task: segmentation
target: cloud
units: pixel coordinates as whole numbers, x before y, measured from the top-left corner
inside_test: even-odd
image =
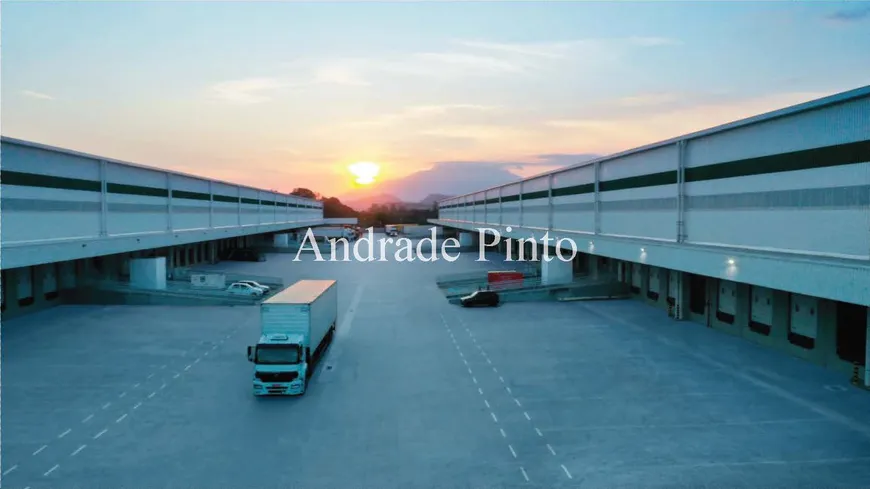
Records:
[[[30,90],[23,90],[21,93],[26,96],[33,98],[45,100],[54,100],[54,98],[50,95],[43,93]]]
[[[423,105],[407,107],[397,112],[384,114],[368,120],[349,123],[352,126],[386,126],[411,122],[417,120],[428,120],[435,117],[444,116],[454,112],[490,112],[500,109],[496,106],[492,106],[475,104],[444,104],[440,105]]]
[[[264,102],[270,99],[268,93],[282,87],[288,86],[288,84],[275,78],[247,78],[249,79],[231,80],[218,83],[210,87],[210,91],[213,96],[226,101],[235,103],[248,104]]]
[[[841,23],[858,22],[865,19],[870,18],[870,3],[857,8],[851,9],[842,9],[826,16],[827,20]]]

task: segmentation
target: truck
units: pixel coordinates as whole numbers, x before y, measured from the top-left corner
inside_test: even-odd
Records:
[[[316,365],[335,335],[338,312],[338,286],[336,280],[301,280],[260,304],[260,336],[256,345],[247,347],[248,361],[254,363],[253,382],[253,392],[254,396],[271,395],[303,395]]]
[[[353,240],[355,235],[352,229],[338,226],[333,226],[329,227],[319,227],[311,228],[314,236],[317,240],[326,242],[330,239],[336,239],[345,238],[349,241]]]

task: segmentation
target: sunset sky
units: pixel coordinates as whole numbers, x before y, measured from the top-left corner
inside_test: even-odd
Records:
[[[2,2],[2,134],[129,161],[285,191],[301,186],[331,195],[343,195],[354,181],[345,168],[358,160],[380,163],[380,179],[400,177],[445,161],[526,162],[516,173],[525,176],[550,169],[537,154],[611,153],[870,83],[870,3],[730,2],[528,2],[328,3],[226,2]]]

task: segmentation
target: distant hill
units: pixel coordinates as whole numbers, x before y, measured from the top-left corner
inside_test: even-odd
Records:
[[[358,210],[366,210],[373,203],[383,204],[404,202],[419,205],[427,204],[431,207],[432,202],[451,196],[460,195],[516,181],[521,178],[510,169],[539,166],[544,172],[547,168],[567,166],[596,158],[595,154],[551,154],[537,156],[533,162],[488,161],[452,161],[436,162],[432,168],[413,173],[402,178],[380,182],[372,189],[361,189],[340,197],[341,201]]]

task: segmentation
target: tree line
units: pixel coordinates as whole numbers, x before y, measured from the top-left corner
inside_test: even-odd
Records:
[[[325,197],[307,188],[295,188],[290,194],[323,202],[324,218],[357,218],[361,228],[376,227],[382,227],[387,224],[428,224],[428,219],[437,218],[437,203],[433,203],[432,207],[426,209],[410,208],[401,204],[373,204],[368,210],[358,211],[342,203],[337,197]]]

